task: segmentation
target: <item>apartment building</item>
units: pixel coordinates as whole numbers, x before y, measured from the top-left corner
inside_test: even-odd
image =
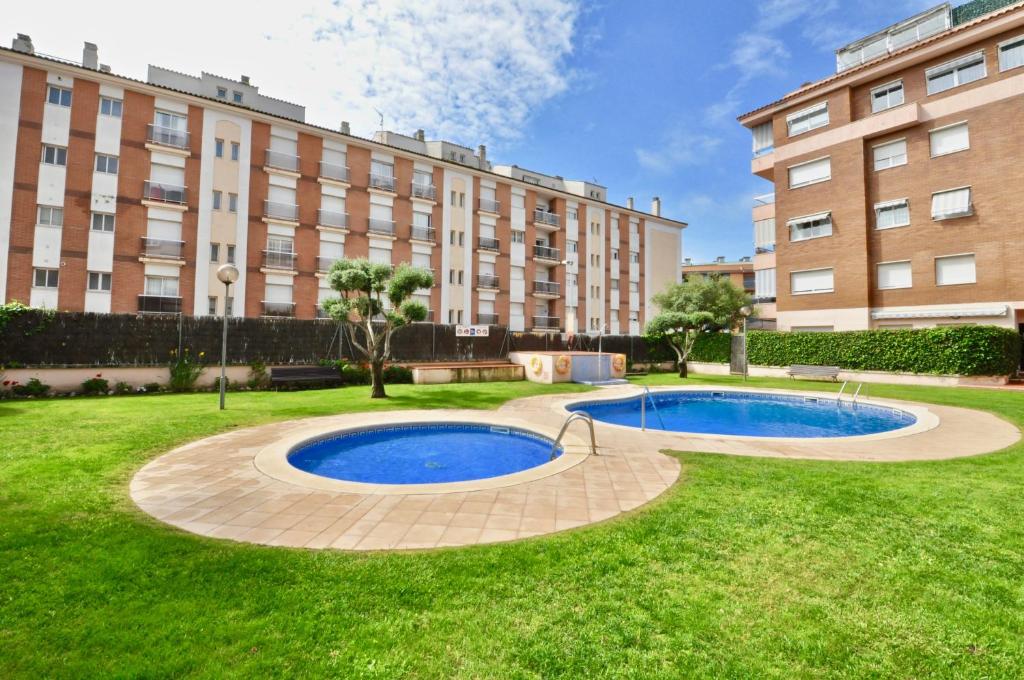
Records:
[[[81,63],[37,55],[29,37],[19,35],[11,48],[0,51],[0,300],[73,311],[316,318],[323,300],[333,296],[325,275],[338,258],[366,257],[380,263],[408,263],[433,270],[436,285],[417,293],[435,322],[502,324],[518,331],[639,333],[652,311],[650,297],[679,278],[682,222],[663,217],[656,198],[649,213],[608,203],[604,187],[504,166],[492,167],[484,149],[382,131],[369,140],[351,135],[345,122],[337,131],[306,124],[304,107],[262,95],[247,76],[237,80],[206,73],[198,77],[150,66],[146,83],[115,74],[99,63],[96,46],[87,43]],[[227,295],[215,272],[224,262],[237,264],[241,277]]]
[[[737,261],[730,262],[723,256],[719,256],[711,263],[695,263],[689,258],[685,258],[681,268],[682,276],[684,281],[696,278],[706,278],[716,277],[728,279],[735,285],[751,295],[755,293],[755,280],[753,260],[747,256],[741,258]]]
[[[956,7],[945,3],[837,50],[837,72],[738,118],[753,134],[752,173],[773,183],[774,191],[755,200],[754,223],[756,298],[765,307],[773,300],[779,330],[845,330],[978,323],[1024,329],[1024,223],[1020,216],[1020,189],[1024,184],[1024,137],[1018,124],[1024,116],[1024,3],[980,0]]]

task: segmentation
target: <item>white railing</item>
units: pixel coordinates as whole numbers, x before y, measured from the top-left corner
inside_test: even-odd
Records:
[[[299,157],[288,153],[266,149],[265,158],[265,165],[269,167],[293,172],[298,171],[299,163]]]

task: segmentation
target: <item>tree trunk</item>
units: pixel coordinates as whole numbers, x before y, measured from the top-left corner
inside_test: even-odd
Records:
[[[387,398],[384,387],[384,361],[382,359],[371,362],[371,371],[372,385],[371,398]]]
[[[685,359],[681,359],[677,362],[679,367],[679,378],[688,378],[688,372],[687,363]]]

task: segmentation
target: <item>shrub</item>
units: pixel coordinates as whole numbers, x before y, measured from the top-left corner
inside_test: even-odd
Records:
[[[17,396],[34,397],[39,397],[44,396],[49,393],[50,386],[42,383],[38,378],[31,378],[27,384],[23,385],[15,383],[12,389],[13,394]]]
[[[151,383],[147,383],[140,387],[140,391],[146,393],[158,393],[162,391],[163,387],[158,383],[153,382]]]
[[[344,364],[340,370],[341,377],[344,385],[367,385],[371,384],[371,372],[368,365],[360,365]]]
[[[993,326],[960,326],[919,329],[877,330],[822,333],[800,332],[750,331],[748,341],[749,360],[752,365],[785,366],[795,364],[834,365],[845,369],[952,375],[1007,375],[1016,372],[1020,362],[1021,344],[1020,336],[1012,330]]]
[[[169,384],[171,391],[178,392],[193,391],[196,382],[203,371],[204,367],[201,362],[206,353],[200,351],[196,358],[191,355],[189,349],[185,348],[179,357],[173,349],[169,366],[170,379]]]
[[[254,360],[249,365],[249,376],[247,384],[250,389],[267,389],[270,385],[270,377],[266,369],[265,363],[259,360]],[[219,389],[219,381],[218,383],[218,391]]]
[[[124,381],[120,381],[115,384],[113,391],[115,395],[122,395],[129,394],[133,392],[132,386],[128,383]]]
[[[383,375],[385,384],[411,384],[413,381],[413,374],[412,370],[404,366],[396,365],[389,365],[384,370]]]
[[[109,390],[109,384],[108,380],[104,379],[101,374],[96,374],[96,376],[82,382],[82,390],[85,395],[106,395]]]

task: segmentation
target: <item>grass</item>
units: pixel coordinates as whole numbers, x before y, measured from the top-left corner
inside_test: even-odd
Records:
[[[510,544],[414,553],[349,554],[248,546],[194,536],[164,526],[136,510],[127,495],[127,481],[147,460],[181,442],[254,423],[347,411],[440,406],[489,409],[512,397],[578,388],[497,383],[484,385],[394,386],[387,402],[370,401],[365,387],[312,392],[230,394],[228,412],[217,412],[214,394],[0,402],[0,677],[110,676],[499,677],[1021,677],[1024,665],[1024,444],[987,456],[932,463],[871,464],[776,460],[681,453],[684,478],[662,498],[627,517],[568,533]],[[1024,425],[1024,394],[998,391],[870,385],[869,394],[980,408]],[[825,384],[753,379],[751,385],[834,390]],[[688,383],[736,384],[735,378],[693,376]],[[649,384],[678,384],[674,375],[645,377]]]

